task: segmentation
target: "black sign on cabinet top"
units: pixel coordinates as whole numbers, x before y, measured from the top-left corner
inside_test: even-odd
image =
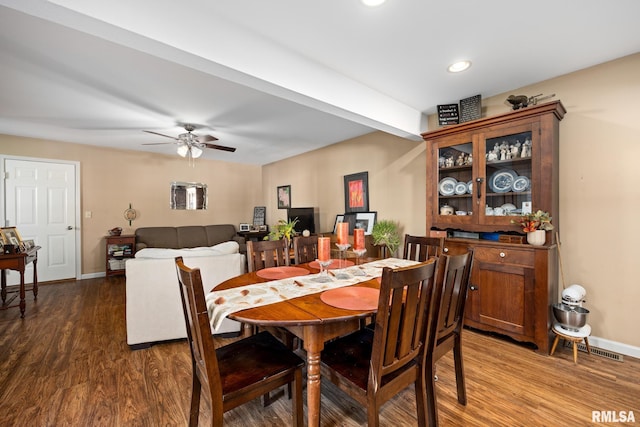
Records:
[[[440,126],[458,124],[459,122],[458,104],[448,104],[444,105],[437,105],[438,115],[438,121]]]

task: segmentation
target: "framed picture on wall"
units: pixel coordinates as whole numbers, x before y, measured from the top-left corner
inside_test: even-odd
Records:
[[[291,188],[290,184],[285,186],[277,186],[277,201],[278,209],[287,209],[291,207]]]
[[[371,235],[373,227],[376,221],[377,212],[360,212],[356,214],[356,219],[355,228],[361,228],[365,229],[365,235]]]
[[[368,171],[344,176],[345,213],[365,212],[369,211],[368,176]]]

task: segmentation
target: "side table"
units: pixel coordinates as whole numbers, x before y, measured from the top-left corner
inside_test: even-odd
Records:
[[[7,309],[11,307],[19,306],[22,319],[24,315],[26,307],[25,296],[25,288],[24,273],[29,263],[33,263],[33,284],[31,289],[34,295],[34,299],[37,299],[38,288],[37,281],[37,251],[42,247],[36,246],[26,252],[11,254],[4,254],[0,255],[1,285],[0,293],[2,300],[2,305],[0,309]],[[12,270],[20,272],[20,285],[7,287],[6,274],[6,270]],[[11,305],[11,302],[19,295],[20,299],[19,303]],[[17,294],[7,300],[7,295],[13,293]]]
[[[245,240],[248,240],[259,241],[264,239],[264,237],[269,235],[269,231],[246,231],[244,232],[240,231],[236,233],[243,238],[244,236]]]

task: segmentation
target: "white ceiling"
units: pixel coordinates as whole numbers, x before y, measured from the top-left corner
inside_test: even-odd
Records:
[[[531,3],[508,0],[390,0],[375,9],[363,6],[359,0],[181,0],[0,0],[0,133],[168,154],[175,153],[175,145],[141,145],[172,140],[142,132],[148,130],[175,136],[183,131],[177,123],[194,123],[202,126],[196,133],[218,136],[220,145],[237,147],[235,154],[207,149],[206,158],[245,163],[265,164],[377,130],[416,140],[427,129],[425,115],[435,112],[436,105],[450,103],[478,94],[487,97],[640,51],[640,2],[636,0],[541,0]],[[446,72],[448,64],[466,58],[474,63],[469,71],[456,75]]]

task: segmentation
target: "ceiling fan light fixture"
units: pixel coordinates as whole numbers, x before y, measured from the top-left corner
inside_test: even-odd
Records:
[[[467,60],[462,60],[464,61],[459,61],[452,64],[447,68],[448,71],[452,73],[458,73],[467,70],[471,65],[471,61]]]
[[[182,144],[178,146],[177,150],[177,154],[181,156],[182,157],[186,157],[189,151],[189,146],[186,144]]]
[[[191,146],[190,147],[191,153],[191,157],[194,158],[198,158],[202,155],[203,151],[203,150],[198,147],[194,145],[193,145]]]

